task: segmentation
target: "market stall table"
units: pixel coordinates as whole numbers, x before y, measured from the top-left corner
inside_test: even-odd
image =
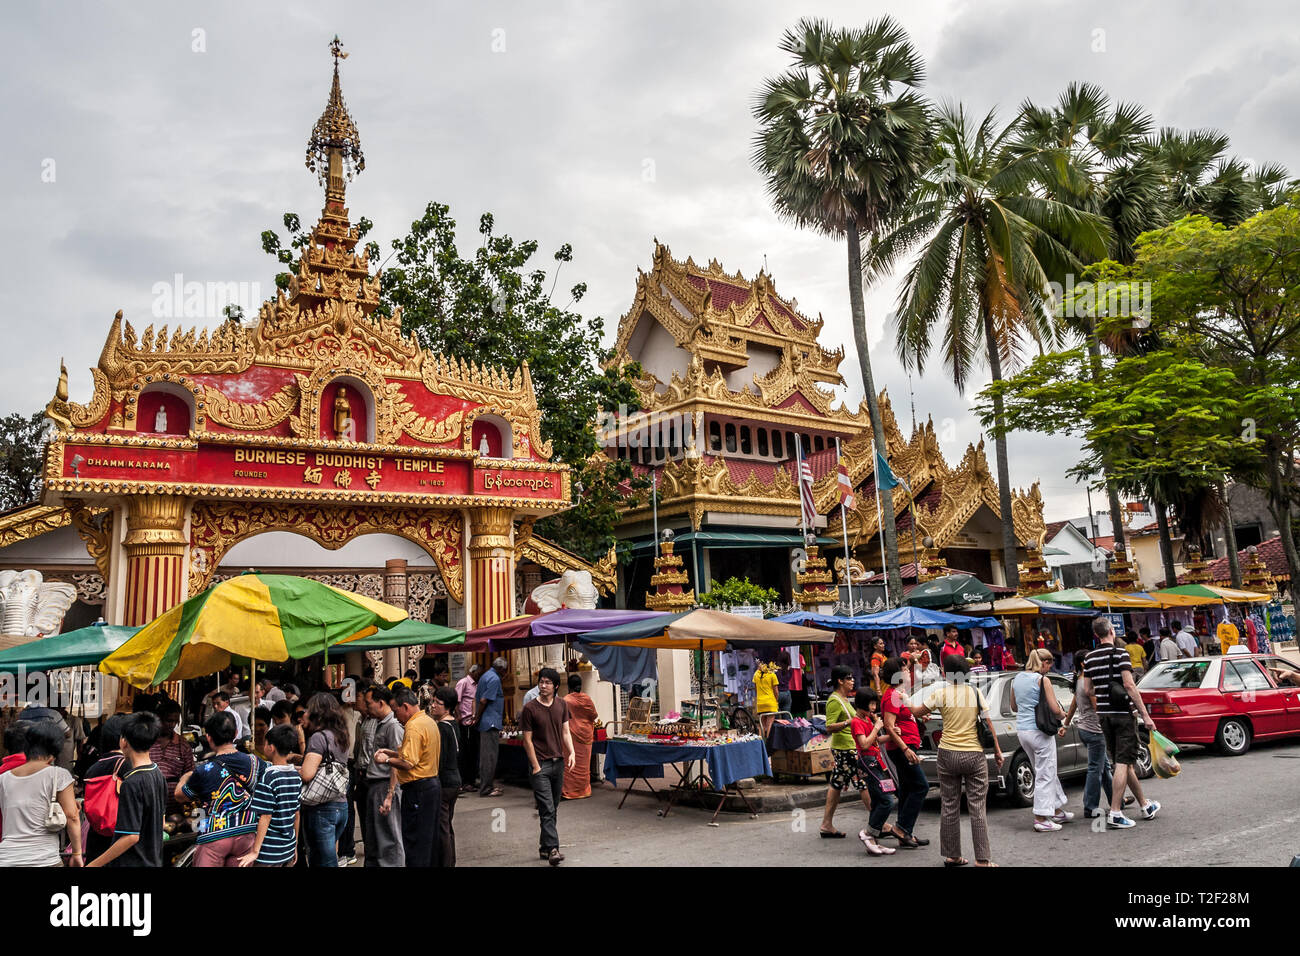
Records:
[[[682,790],[695,789],[702,793],[711,791],[720,797],[710,823],[715,822],[728,792],[739,795],[752,815],[757,812],[743,791],[735,787],[736,781],[755,776],[769,776],[771,771],[765,744],[759,737],[747,740],[716,744],[668,744],[613,738],[607,741],[604,765],[604,777],[615,785],[620,776],[632,776],[618,808],[621,808],[636,781],[641,778],[654,793],[648,777],[662,777],[664,765],[686,765],[686,771],[678,768],[679,782],[673,789],[663,816],[667,817]],[[687,778],[690,765],[696,762],[701,763],[701,770],[695,784],[688,783]]]

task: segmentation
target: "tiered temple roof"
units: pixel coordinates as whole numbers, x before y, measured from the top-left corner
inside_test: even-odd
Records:
[[[667,246],[656,242],[650,272],[639,271],[634,302],[619,324],[614,362],[645,361],[652,326],[661,327],[678,350],[669,361],[659,360],[661,378],[646,371],[639,383],[643,424],[657,416],[676,416],[695,423],[678,452],[661,461],[633,461],[636,473],[656,476],[661,523],[685,515],[697,530],[708,511],[785,517],[797,524],[800,512],[793,461],[761,460],[719,449],[705,436],[707,419],[718,416],[748,421],[756,426],[818,434],[825,446],[808,454],[818,514],[829,516],[825,534],[840,537],[835,438],[856,491],[856,508],[846,516],[851,545],[867,546],[879,531],[875,502],[871,423],[865,400],[854,410],[838,402],[825,384],[844,384],[839,368],[845,349],[827,350],[818,340],[825,321],[800,314],[796,301],[780,297],[770,276],[761,271],[752,282],[712,261],[705,267],[674,259]],[[932,420],[903,436],[884,391],[879,400],[890,468],[910,486],[915,496],[915,524],[904,492],[893,496],[901,552],[929,537],[939,549],[954,541],[982,505],[1000,517],[999,495],[982,444],[970,445],[958,466],[950,466],[941,453]],[[1037,539],[1043,531],[1042,499],[1036,484],[1026,491],[1013,491],[1012,506],[1017,540]],[[625,511],[625,524],[646,518],[649,497]],[[637,417],[622,424],[635,430]],[[758,367],[743,380],[751,363]]]

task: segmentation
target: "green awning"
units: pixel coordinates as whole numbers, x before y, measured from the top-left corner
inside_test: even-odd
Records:
[[[333,645],[331,655],[356,650],[375,650],[424,644],[447,645],[451,648],[464,644],[465,631],[414,620],[408,618],[388,629],[379,631],[365,638]]]
[[[805,546],[804,536],[797,533],[769,532],[755,532],[706,530],[685,532],[674,536],[674,543],[680,546],[694,544],[711,549],[769,547],[791,548]],[[634,554],[649,552],[655,550],[657,544],[649,538],[634,542],[619,542],[619,550]],[[820,547],[839,544],[834,539],[819,537],[816,542]]]
[[[93,625],[37,640],[0,651],[0,673],[16,673],[21,668],[31,672],[86,665],[97,665],[136,633],[141,628],[107,625]]]

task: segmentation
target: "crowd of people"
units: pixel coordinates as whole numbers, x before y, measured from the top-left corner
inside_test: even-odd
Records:
[[[303,699],[297,686],[262,678],[252,698],[251,729],[232,701],[243,694],[238,672],[199,700],[202,744],[196,747],[178,731],[182,708],[163,694],[138,694],[133,713],[109,715],[88,735],[82,721],[56,709],[30,707],[4,733],[4,758],[0,766],[0,866],[163,866],[176,823],[189,816],[196,832],[190,864],[201,867],[294,866],[338,867],[357,863],[355,832],[359,825],[366,867],[448,867],[456,865],[455,807],[461,795],[501,796],[496,770],[505,699],[502,683],[507,661],[498,658],[484,674],[476,664],[453,687],[445,663],[422,683],[414,670],[383,683],[362,677],[349,678],[350,695],[324,688]],[[591,795],[589,766],[596,711],[577,674],[567,675],[568,697],[560,697],[561,674],[544,668],[518,718],[540,820],[539,853],[554,866],[561,862],[556,813],[560,801]]]
[[[989,671],[982,653],[959,643],[957,628],[948,627],[940,650],[942,669],[932,664],[932,649],[914,637],[903,654],[889,657],[883,641],[874,644],[869,666],[870,686],[859,688],[851,668],[837,665],[831,671],[825,721],[834,760],[820,832],[822,839],[844,838],[833,822],[841,796],[847,786],[857,790],[868,812],[868,825],[857,834],[869,856],[884,856],[930,844],[913,831],[930,784],[921,762],[922,724],[932,713],[941,716],[943,731],[934,750],[941,801],[939,849],[947,867],[969,864],[962,854],[960,799],[964,790],[976,866],[994,866],[986,819],[990,758],[999,771],[1006,760],[981,688],[970,678]],[[1162,806],[1144,794],[1138,775],[1139,727],[1155,729],[1135,684],[1141,672],[1129,648],[1119,642],[1109,617],[1099,616],[1091,624],[1095,647],[1075,655],[1074,695],[1067,712],[1061,705],[1047,675],[1060,663],[1048,647],[1034,648],[1011,680],[1010,697],[1019,747],[1031,759],[1034,778],[1032,829],[1045,833],[1058,831],[1074,818],[1058,776],[1056,737],[1074,725],[1089,754],[1083,801],[1085,818],[1103,817],[1110,829],[1130,829],[1138,825],[1123,809],[1136,803],[1141,819],[1154,820]],[[1011,670],[1015,660],[1004,647],[995,647],[998,669]]]

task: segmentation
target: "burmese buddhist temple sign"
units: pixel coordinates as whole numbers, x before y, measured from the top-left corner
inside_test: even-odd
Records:
[[[46,451],[44,505],[65,507],[105,571],[124,563],[123,624],[141,624],[207,586],[223,555],[237,542],[266,530],[291,530],[334,549],[367,532],[396,534],[420,544],[434,560],[450,597],[467,605],[471,627],[488,625],[514,614],[514,548],[530,537],[532,521],[571,506],[568,466],[550,462],[529,370],[489,368],[425,352],[403,328],[401,312],[387,316],[380,307],[381,276],[373,273],[345,204],[345,179],[365,168],[360,139],[341,95],[336,41],[333,86],[308,146],[307,166],[320,175],[326,203],[285,289],[261,306],[254,322],[228,321],[214,329],[148,328],[139,331],[118,311],[92,375],[94,395],[87,405],[70,401],[66,368],[46,412],[58,428]],[[90,521],[107,510],[119,519]]]

